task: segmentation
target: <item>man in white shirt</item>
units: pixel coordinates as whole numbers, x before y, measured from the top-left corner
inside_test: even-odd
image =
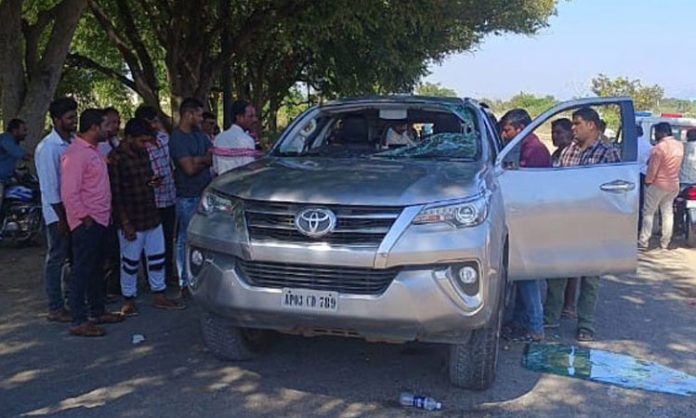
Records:
[[[243,100],[238,100],[232,104],[232,111],[235,122],[225,131],[219,134],[214,140],[213,159],[213,170],[217,175],[221,175],[229,171],[252,162],[260,154],[256,150],[255,140],[247,132],[252,130],[258,121],[255,109],[252,105]]]
[[[63,267],[70,251],[70,239],[67,219],[61,196],[61,159],[74,137],[77,126],[77,103],[71,98],[59,98],[50,104],[49,110],[53,123],[53,129],[37,146],[35,154],[35,163],[40,185],[43,217],[46,224],[47,242],[47,249],[44,274],[45,287],[49,303],[48,321],[71,322],[71,315],[65,308],[65,303],[61,286],[63,279]]]
[[[686,136],[687,141],[684,145],[684,157],[680,172],[680,183],[683,185],[692,185],[696,184],[696,129],[688,129]]]
[[[400,123],[388,129],[385,143],[387,147],[392,146],[399,146],[403,145],[412,146],[416,144],[412,137],[409,131],[407,123]]]
[[[644,134],[643,128],[638,124],[636,127],[638,150],[638,159],[640,175],[639,204],[641,209],[643,208],[644,202],[645,180],[648,168],[648,162],[653,146],[648,138]],[[642,225],[642,210],[639,209],[639,219],[638,226]]]

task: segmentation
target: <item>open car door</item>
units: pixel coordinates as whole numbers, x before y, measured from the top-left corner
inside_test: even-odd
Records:
[[[504,201],[509,240],[509,277],[513,280],[590,276],[635,272],[637,264],[637,223],[639,192],[639,175],[634,110],[631,99],[626,97],[612,98],[589,98],[562,103],[539,116],[503,149],[496,160],[496,170]],[[619,163],[566,167],[532,168],[519,167],[518,157],[522,140],[543,124],[552,120],[560,113],[569,112],[588,106],[597,109],[609,106],[620,111],[620,135],[615,144],[621,156]]]

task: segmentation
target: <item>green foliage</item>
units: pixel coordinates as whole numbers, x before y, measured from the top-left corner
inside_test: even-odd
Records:
[[[452,89],[445,87],[441,86],[440,83],[433,83],[425,82],[417,86],[415,92],[418,95],[436,97],[457,97],[456,92]]]
[[[522,108],[527,110],[533,118],[535,117],[552,107],[559,103],[553,96],[549,95],[541,97],[521,92],[510,99],[508,106],[511,108]]]
[[[659,106],[657,110],[660,112],[681,113],[686,117],[696,117],[696,101],[692,101],[688,100],[672,98],[666,98],[661,100]]]
[[[478,101],[488,104],[494,113],[500,117],[506,112],[512,109],[519,108],[527,110],[533,118],[559,103],[559,102],[555,97],[550,95],[542,96],[537,96],[530,93],[521,92],[506,101],[500,100],[494,100],[483,98]]]
[[[664,93],[663,88],[657,85],[649,86],[644,86],[640,80],[623,77],[612,79],[603,74],[600,74],[592,80],[592,90],[596,95],[601,97],[612,96],[629,96],[633,99],[636,110],[657,110]]]

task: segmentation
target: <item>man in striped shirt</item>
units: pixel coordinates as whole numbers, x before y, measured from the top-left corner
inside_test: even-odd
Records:
[[[613,163],[620,162],[620,157],[617,151],[611,146],[604,143],[601,139],[601,124],[599,115],[593,108],[583,107],[574,112],[572,116],[572,128],[574,141],[562,151],[560,158],[560,167],[567,167]],[[594,320],[599,288],[599,277],[582,277],[580,281],[580,290],[577,305],[577,316],[578,320],[576,337],[577,341],[593,341],[595,332]],[[558,325],[564,301],[564,295],[567,279],[558,279],[548,280],[547,298],[544,308],[544,322],[547,327],[553,327]]]

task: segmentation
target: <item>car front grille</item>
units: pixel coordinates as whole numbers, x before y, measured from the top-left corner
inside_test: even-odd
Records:
[[[264,241],[300,243],[323,243],[336,246],[378,247],[389,230],[402,211],[401,207],[342,206],[334,205],[313,205],[267,202],[245,201],[245,215],[251,241]],[[299,232],[294,223],[296,214],[303,209],[316,206],[329,209],[333,211],[337,219],[336,226],[333,232],[320,238],[311,238]]]
[[[332,291],[348,294],[375,295],[383,293],[399,272],[400,268],[380,269],[341,267],[252,261],[247,261],[239,259],[238,264],[241,271],[241,278],[250,285],[254,286],[276,288],[299,288],[315,290]]]

